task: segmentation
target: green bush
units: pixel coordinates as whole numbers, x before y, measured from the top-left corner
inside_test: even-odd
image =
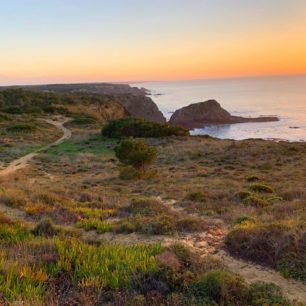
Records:
[[[139,179],[141,176],[140,172],[132,166],[122,166],[124,167],[120,167],[120,171],[119,178],[123,180],[132,180]]]
[[[12,133],[30,133],[35,131],[36,129],[36,127],[32,125],[28,124],[15,124],[17,125],[13,125],[6,128],[7,132]]]
[[[205,298],[220,305],[244,305],[248,298],[248,287],[246,283],[238,276],[232,274],[228,272],[220,270],[212,270],[212,271],[205,273],[202,278],[198,281],[192,284],[189,289],[191,294],[198,298]]]
[[[256,282],[258,283],[254,283],[250,286],[249,293],[249,301],[252,306],[260,306],[264,305],[269,306],[290,306],[291,304],[283,295],[280,288],[274,284],[272,283]]]
[[[250,184],[249,188],[251,191],[261,193],[273,193],[274,191],[270,186],[263,184],[255,183],[251,185]]]
[[[292,252],[285,255],[282,259],[278,261],[277,266],[277,270],[281,272],[281,274],[285,277],[290,277],[301,281],[305,283],[306,283],[306,246],[298,248],[301,249],[296,253]]]
[[[115,149],[116,156],[119,160],[119,161],[125,165],[129,165],[142,172],[143,172],[156,160],[157,154],[156,149],[145,144],[143,141],[130,139],[124,139]]]
[[[189,135],[189,132],[183,128],[178,126],[174,126],[167,124],[161,124],[159,123],[136,118],[124,118],[122,119],[114,120],[105,125],[102,130],[102,135],[108,137],[112,138],[133,137],[155,137],[178,136],[185,136]]]

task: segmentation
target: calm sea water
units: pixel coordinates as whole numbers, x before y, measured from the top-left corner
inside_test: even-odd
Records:
[[[262,115],[275,115],[280,118],[280,122],[262,123],[248,123],[228,125],[214,125],[205,127],[191,131],[192,134],[205,134],[224,139],[234,139],[238,140],[250,138],[276,139],[292,141],[306,141],[306,76],[302,77],[281,77],[213,80],[169,82],[148,82],[133,84],[131,86],[144,87],[152,92],[152,98],[163,112],[167,118],[177,109],[192,103],[215,99],[227,110],[232,114],[246,117],[250,116],[254,117]]]

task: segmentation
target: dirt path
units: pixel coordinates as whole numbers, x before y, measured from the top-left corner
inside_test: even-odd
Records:
[[[63,131],[63,136],[59,139],[53,143],[46,146],[37,150],[18,159],[12,162],[4,169],[0,171],[0,177],[6,176],[18,170],[26,167],[30,161],[42,151],[54,145],[58,145],[59,144],[63,141],[70,138],[71,136],[71,130],[67,129],[64,125],[65,123],[69,121],[70,120],[66,118],[62,119],[58,118],[60,119],[57,121],[46,119],[40,119],[50,124],[55,126]]]

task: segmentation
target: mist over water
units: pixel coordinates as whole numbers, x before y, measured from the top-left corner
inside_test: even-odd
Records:
[[[247,123],[227,125],[212,125],[191,131],[192,134],[205,134],[219,138],[226,139],[234,139],[239,140],[251,138],[276,139],[292,141],[306,141],[306,76],[299,77],[272,77],[218,80],[189,81],[171,82],[148,82],[132,84],[132,86],[143,87],[152,92],[152,98],[163,112],[168,119],[176,109],[194,103],[213,99],[217,100],[221,105],[224,108],[234,115],[249,117],[255,117],[263,115],[275,115],[280,118],[280,122],[256,123]]]

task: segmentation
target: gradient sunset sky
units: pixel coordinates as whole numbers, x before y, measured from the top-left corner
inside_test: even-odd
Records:
[[[246,76],[294,74],[306,74],[306,0],[300,0],[111,0],[1,0],[0,13],[0,84],[18,84],[92,81],[117,81],[199,79]]]

